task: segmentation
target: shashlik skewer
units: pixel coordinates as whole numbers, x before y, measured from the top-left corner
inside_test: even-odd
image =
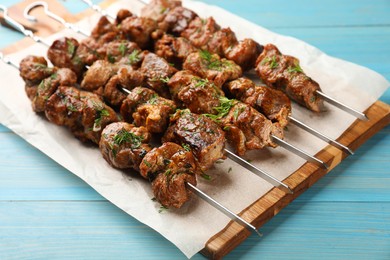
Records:
[[[324,100],[362,120],[368,120],[365,114],[354,109],[330,97],[322,92],[317,82],[306,76],[302,69],[293,76],[289,70],[299,64],[299,60],[293,57],[279,53],[265,60],[260,57],[264,56],[269,46],[277,51],[277,47],[271,44],[265,46],[261,46],[252,39],[245,39],[240,42],[236,39],[235,33],[228,28],[221,30],[219,26],[212,17],[205,19],[201,19],[197,14],[190,10],[181,6],[181,1],[166,1],[156,0],[152,1],[136,0],[146,5],[141,12],[141,16],[155,20],[160,26],[165,23],[165,30],[168,27],[179,28],[180,35],[189,39],[195,46],[208,50],[213,53],[217,53],[233,60],[242,67],[243,70],[253,68],[253,55],[256,59],[256,69],[261,79],[271,87],[283,90],[293,99],[298,103],[305,106],[313,111],[320,112]],[[292,66],[280,67],[277,60],[278,56],[288,62],[284,63]],[[273,71],[277,67],[281,68],[277,77]],[[183,15],[183,12],[192,13],[192,15]],[[259,65],[266,68],[265,69],[259,68]],[[187,25],[186,29],[183,24]]]
[[[227,156],[237,163],[244,167],[252,172],[270,183],[274,186],[279,188],[290,194],[293,193],[292,191],[287,185],[273,177],[273,176],[262,170],[248,162],[235,155],[235,154],[226,149],[225,150]],[[24,27],[16,22],[17,21],[12,21],[13,24],[18,24],[17,28],[23,28],[23,33],[26,31]],[[35,38],[34,34],[30,31],[24,34],[27,36],[32,35],[31,39],[35,39]],[[6,9],[4,9],[5,11],[5,15],[6,19],[13,19],[8,16]],[[36,42],[41,43],[41,40]],[[125,91],[127,90],[125,89],[121,89]]]
[[[353,151],[344,145],[329,137],[323,134],[311,127],[307,125],[295,118],[291,115],[287,115],[285,111],[285,117],[292,123],[306,131],[310,133],[324,141],[342,150],[347,153],[352,155]],[[94,10],[100,13],[101,15],[110,17],[111,19],[115,20],[115,18],[107,13],[106,11],[102,9],[98,6],[93,4],[91,1],[87,0],[81,0],[86,3]],[[273,92],[271,88],[264,88],[263,86],[263,93]],[[194,47],[189,44],[185,46],[187,46],[190,51]],[[187,54],[188,50],[185,51]],[[267,113],[265,115],[268,117]],[[274,97],[276,96],[275,94]]]
[[[304,159],[308,161],[318,165],[326,169],[329,167],[325,163],[318,159],[313,156],[310,155],[306,152],[301,149],[297,148],[273,134],[272,136],[272,140],[280,146],[291,152],[292,152]],[[42,5],[42,3],[40,2],[35,2],[28,6],[25,10],[25,17],[31,20],[32,20],[36,19],[30,15],[29,14],[32,9]],[[49,11],[46,3],[45,12]],[[64,21],[60,20],[56,20],[61,23]],[[56,16],[49,16],[53,18]],[[70,28],[75,26],[71,25]]]
[[[156,158],[162,154],[166,154],[169,153],[173,159],[174,163],[166,158],[163,159],[165,167],[163,167],[163,171],[156,176],[165,179],[168,171],[170,171],[168,175],[178,167],[183,167],[179,164],[184,164],[184,171],[186,173],[192,172],[191,169],[197,166],[193,159],[192,154],[177,144],[166,142],[162,147],[151,149],[145,143],[139,154],[138,158],[143,160],[141,162],[135,161],[131,168],[138,170],[144,177],[151,178],[148,175],[150,162],[148,162],[148,159]],[[78,113],[84,110],[89,110],[89,103],[96,107],[96,102],[99,102],[100,98],[96,95],[87,92],[82,95],[79,93],[84,92],[71,87],[63,87],[59,86],[57,90],[46,100],[47,103],[52,102],[66,108],[57,110],[61,113]],[[185,179],[183,183],[189,190],[234,221],[255,232],[260,236],[261,236],[257,228],[230,210],[195,186],[196,184],[196,180],[193,176],[192,181]],[[135,136],[135,141],[131,141],[130,146],[135,145],[134,149],[139,149],[142,143],[144,143],[148,138],[143,137],[148,134],[146,130],[141,128],[134,129],[130,124],[122,123],[131,128],[126,131],[123,125],[121,125],[115,135],[111,137],[114,142],[119,132],[134,136]],[[98,134],[102,134],[103,137],[107,139],[109,134],[118,129],[117,123],[112,123],[109,121],[105,121],[105,127],[96,131]],[[80,101],[82,100],[81,96],[85,97],[83,105],[76,107],[72,104],[72,109],[69,108],[70,101],[75,93],[79,92],[78,96]],[[0,59],[5,63],[19,70],[19,66],[6,57],[0,51]],[[50,116],[45,107],[45,113],[50,121],[60,125],[64,125],[70,127],[67,123],[54,120]],[[154,190],[156,195],[156,190],[163,189],[160,185],[155,186],[156,181],[152,181],[152,185],[155,185]],[[173,203],[173,206],[179,207],[186,201],[179,201],[177,205]],[[110,108],[102,103],[99,105],[101,105],[105,111],[109,110]],[[93,135],[90,140],[96,143],[98,140]],[[91,113],[82,113],[86,116],[91,116]],[[115,122],[116,117],[115,112],[112,116]],[[101,148],[103,155],[106,154],[103,149],[104,145]],[[102,128],[102,120],[99,120],[100,127]],[[94,126],[97,122],[93,118],[88,121],[95,121]],[[64,104],[63,100],[67,98],[69,99]],[[97,143],[103,143],[102,139]],[[159,193],[156,197],[162,197]],[[105,158],[110,162],[111,162],[109,158]],[[90,98],[95,100],[91,102]],[[60,98],[59,102],[55,101]],[[193,163],[189,164],[192,159]],[[181,174],[178,170],[176,173]],[[169,161],[169,163],[165,163],[165,161]],[[176,168],[168,168],[175,166]],[[52,80],[51,76],[48,77]]]

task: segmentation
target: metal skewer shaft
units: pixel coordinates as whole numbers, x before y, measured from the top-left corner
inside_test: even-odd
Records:
[[[251,230],[255,232],[260,236],[262,236],[260,232],[252,225],[233,212],[205,193],[195,186],[190,183],[186,182],[186,185],[188,188],[190,190],[199,197],[215,208],[223,213],[231,219],[244,226],[245,227],[249,230]],[[1,52],[0,53],[0,58],[4,63],[14,67],[14,68],[19,69],[19,66],[13,62]]]
[[[247,228],[249,230],[251,230],[255,232],[261,237],[262,235],[255,227],[239,216],[231,211],[227,208],[215,200],[192,184],[187,182],[186,185],[188,188],[190,190],[199,197],[206,201],[209,204],[223,213],[231,219]]]
[[[317,137],[330,144],[338,148],[351,155],[355,154],[354,153],[351,149],[332,139],[314,129],[291,116],[289,116],[290,122],[301,128]]]
[[[36,17],[35,17],[29,14],[34,9],[39,7],[43,7],[46,15],[60,23],[65,27],[74,31],[78,33],[80,33],[89,38],[90,34],[89,32],[84,30],[73,24],[67,22],[61,17],[50,11],[47,3],[43,1],[36,1],[38,2],[34,2],[27,6],[24,10],[24,17],[29,20],[33,22],[37,21]]]
[[[351,108],[344,104],[327,95],[322,92],[317,90],[316,93],[317,94],[323,98],[323,99],[329,103],[354,116],[360,119],[365,121],[369,120],[367,116],[363,113]]]
[[[17,30],[21,32],[26,36],[34,40],[35,42],[44,44],[44,45],[48,47],[51,45],[43,39],[39,37],[34,35],[34,33],[30,30],[27,29],[22,25],[13,19],[8,15],[8,10],[5,6],[1,5],[0,6],[0,10],[2,10],[4,19],[6,22]]]
[[[329,166],[324,162],[309,154],[301,149],[294,146],[276,136],[272,135],[273,141],[281,147],[291,152],[308,161],[309,162],[313,163],[325,169],[329,169]]]

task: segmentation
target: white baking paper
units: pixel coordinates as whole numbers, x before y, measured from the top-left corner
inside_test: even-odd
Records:
[[[160,205],[152,200],[153,196],[149,183],[134,173],[115,170],[107,164],[96,147],[87,147],[77,140],[65,129],[52,124],[32,111],[30,103],[24,92],[24,84],[16,69],[1,63],[0,68],[1,82],[0,95],[0,122],[86,182],[103,196],[130,215],[154,229],[172,242],[189,258],[203,248],[208,239],[222,229],[229,222],[228,218],[198,198],[194,198],[179,210],[170,210],[159,213]],[[185,1],[184,5],[194,10],[202,17],[214,16],[217,22],[224,27],[231,27],[237,34],[239,38],[250,37],[261,43],[275,43],[283,53],[299,57],[301,66],[308,75],[320,83],[323,91],[333,97],[361,111],[365,110],[385,91],[389,84],[382,76],[370,70],[354,64],[327,56],[319,50],[297,39],[276,34],[232,14],[220,8],[193,1]],[[213,177],[211,181],[199,179],[199,187],[231,210],[238,213],[270,190],[272,186],[261,179],[230,160],[226,160],[207,173]],[[300,167],[305,161],[282,148],[270,149],[249,152],[245,157],[280,180],[284,179]],[[338,138],[356,118],[328,104],[328,112],[317,115],[299,106],[294,106],[293,116],[297,118],[331,137]],[[327,144],[291,125],[285,139],[314,155]],[[36,44],[29,48],[9,56],[14,61],[18,62],[28,54],[41,55],[47,52],[44,46]],[[119,8],[128,8],[136,13],[142,7],[141,3],[135,0],[117,2],[109,9],[114,15]],[[79,25],[85,29],[91,29],[100,16],[96,15],[83,20]],[[51,41],[62,35],[72,36],[79,39],[84,38],[67,29],[49,38]]]

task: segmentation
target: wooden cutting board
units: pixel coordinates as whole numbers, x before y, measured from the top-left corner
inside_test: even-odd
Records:
[[[240,216],[254,225],[259,228],[274,216],[281,210],[341,162],[347,155],[341,151],[329,145],[319,152],[316,157],[330,165],[330,169],[327,171],[312,164],[307,163],[283,181],[293,190],[294,194],[287,194],[275,187],[241,212]],[[364,121],[356,120],[343,134],[337,141],[355,150],[376,133],[390,123],[390,106],[382,102],[378,101],[365,111],[370,120]],[[227,254],[250,235],[249,231],[235,222],[230,222],[224,229],[210,238],[201,252],[209,258],[217,259],[222,257]],[[62,29],[62,26],[57,23],[53,23],[43,12],[42,8],[36,10],[32,13],[39,18],[39,22],[33,24],[25,20],[22,14],[25,6],[37,0],[27,0],[9,8],[9,11],[13,18],[28,27],[36,29],[38,35],[43,36],[49,35]],[[64,7],[55,0],[47,0],[51,10],[65,18],[69,22],[75,22],[84,17],[93,13],[92,11],[87,11],[75,16],[68,13]],[[31,39],[26,38],[21,41],[14,44],[3,50],[6,53],[11,53],[22,49],[34,43]],[[103,8],[116,1],[114,0],[108,0],[101,4]]]

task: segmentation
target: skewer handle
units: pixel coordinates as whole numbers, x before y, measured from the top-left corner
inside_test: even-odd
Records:
[[[323,98],[324,100],[333,105],[339,108],[344,111],[349,113],[354,116],[364,121],[365,121],[369,120],[367,116],[365,114],[354,109],[349,107],[346,105],[336,100],[320,91],[317,90],[316,93],[317,94]]]
[[[110,19],[115,20],[116,18],[108,13],[107,11],[103,9],[98,5],[92,4],[94,3],[90,0],[80,0],[87,4],[90,8],[99,13],[103,16],[109,17]],[[66,0],[62,0],[64,1]]]
[[[317,137],[326,142],[342,150],[351,155],[355,154],[354,153],[351,149],[332,139],[314,129],[291,116],[289,116],[290,122],[301,128]]]
[[[293,192],[289,187],[289,186],[280,181],[274,177],[270,175],[264,171],[258,168],[254,165],[248,162],[227,149],[225,149],[228,158],[239,164],[248,170],[270,183],[274,186],[279,188],[286,192],[286,193],[293,194]]]
[[[186,185],[188,188],[190,190],[195,194],[220,211],[234,221],[235,221],[247,228],[247,229],[251,231],[251,230],[255,232],[261,237],[262,235],[255,227],[239,216],[231,211],[227,208],[215,200],[192,184],[187,182]]]
[[[321,167],[325,169],[329,169],[329,166],[324,162],[320,160],[315,157],[310,155],[306,152],[292,145],[276,136],[272,135],[273,141],[280,146],[293,153],[310,162],[320,166]]]

